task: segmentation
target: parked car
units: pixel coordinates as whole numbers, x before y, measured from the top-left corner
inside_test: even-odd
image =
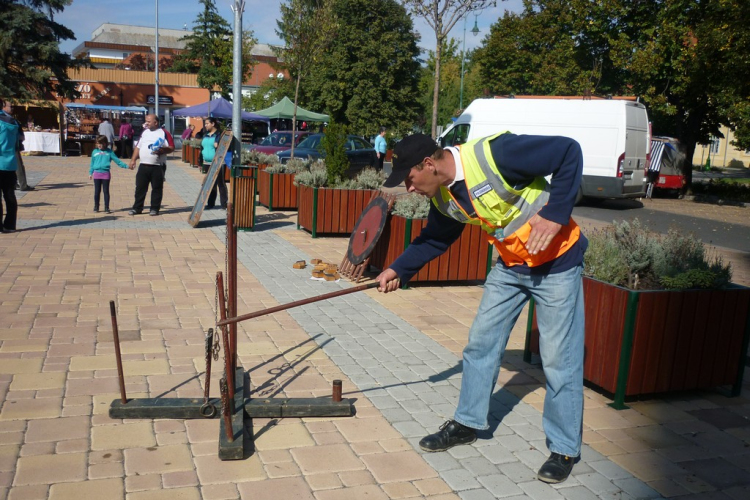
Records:
[[[243,145],[243,150],[254,150],[266,154],[274,154],[291,148],[292,132],[290,131],[276,131],[264,138],[263,141],[258,144],[247,144]],[[311,134],[306,131],[296,131],[295,136],[296,140],[295,144],[295,148],[307,137]]]
[[[353,135],[348,135],[345,147],[346,154],[350,162],[350,167],[347,174],[352,177],[361,170],[369,166],[374,168],[378,163],[377,156],[373,146],[360,137]],[[311,134],[296,147],[294,151],[295,157],[304,159],[309,158],[316,159],[325,157],[325,152],[321,143],[324,134]],[[282,163],[286,163],[289,159],[291,155],[291,151],[287,150],[277,153],[277,155]]]

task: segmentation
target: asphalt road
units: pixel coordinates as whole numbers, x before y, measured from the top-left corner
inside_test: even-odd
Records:
[[[573,215],[610,223],[614,221],[631,220],[635,218],[652,230],[661,233],[665,233],[671,228],[675,227],[686,232],[691,232],[704,242],[708,244],[745,252],[750,252],[750,229],[746,226],[728,223],[702,218],[648,209],[639,200],[605,200],[598,204],[586,203],[574,208]]]

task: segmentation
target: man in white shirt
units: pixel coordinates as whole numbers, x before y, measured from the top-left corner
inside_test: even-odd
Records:
[[[151,202],[149,215],[156,217],[159,213],[163,192],[164,174],[166,167],[167,155],[174,150],[174,142],[170,133],[160,127],[158,117],[150,113],[145,120],[144,129],[138,142],[135,146],[129,167],[131,170],[135,168],[136,160],[140,158],[140,164],[136,176],[135,199],[130,215],[137,215],[142,213],[149,184],[151,185]]]

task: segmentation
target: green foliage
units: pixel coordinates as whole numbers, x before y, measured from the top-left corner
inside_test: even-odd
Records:
[[[232,89],[233,71],[233,31],[227,21],[218,13],[214,0],[198,0],[203,6],[203,11],[198,15],[193,23],[193,33],[181,39],[186,42],[185,51],[176,57],[169,71],[177,72],[198,73],[198,85],[210,91],[216,86],[220,87],[222,96],[227,98]],[[255,41],[252,36],[252,32],[243,30],[243,61],[242,74],[244,78],[248,76],[253,62],[250,54]]]
[[[332,186],[337,184],[346,178],[346,173],[349,167],[349,160],[346,154],[345,146],[347,139],[347,131],[345,126],[339,123],[331,122],[326,128],[324,135],[321,140],[322,147],[325,152],[325,161],[327,172],[328,184]]]
[[[419,49],[411,18],[396,0],[332,0],[332,9],[338,23],[335,37],[330,39],[328,47],[315,61],[303,86],[304,99],[313,109],[326,110],[333,120],[346,124],[360,135],[376,135],[380,126],[405,132],[409,131],[418,116],[417,76],[419,69]]]
[[[294,82],[287,78],[277,79],[279,78],[269,78],[264,80],[255,92],[249,96],[243,96],[242,101],[242,109],[249,111],[256,111],[267,108],[280,101],[283,97],[287,97],[293,100],[294,94]]]
[[[202,140],[200,139],[192,138],[184,142],[192,147],[201,147],[202,145]]]
[[[636,2],[629,0],[609,0],[598,2],[587,0],[525,0],[523,14],[507,14],[495,24],[483,47],[478,50],[475,60],[481,67],[482,82],[493,94],[594,95],[639,95],[648,107],[655,134],[677,137],[684,146],[687,161],[691,161],[696,143],[706,144],[711,136],[722,137],[719,126],[727,125],[735,130],[735,147],[750,148],[750,57],[750,34],[746,21],[750,16],[750,3],[745,0],[664,0],[652,2]],[[689,167],[685,171],[688,186],[693,182]]]
[[[744,184],[728,179],[711,179],[705,183],[693,183],[693,194],[698,195],[713,197],[723,200],[741,202],[750,202],[750,185]]]
[[[665,236],[650,232],[635,219],[631,222],[614,222],[612,226],[595,232],[589,236],[589,244],[584,261],[584,274],[603,281],[632,289],[661,289],[720,288],[729,284],[731,280],[731,265],[724,265],[721,257],[708,255],[704,244],[692,235],[686,235],[676,230],[670,230]]]
[[[89,59],[72,59],[70,55],[59,51],[59,42],[76,38],[74,32],[53,20],[53,13],[60,13],[70,4],[70,0],[2,0],[0,11],[0,96],[14,98],[17,102],[33,99],[48,99],[47,94],[54,93],[70,99],[81,96],[76,90],[77,83],[68,78],[68,68],[90,67]]]
[[[241,158],[241,163],[244,165],[259,165],[265,162],[260,160],[266,160],[267,155],[256,150],[252,150],[250,151],[242,151]]]
[[[298,186],[303,185],[311,187],[326,187],[328,184],[328,176],[325,163],[322,159],[309,163],[308,167],[304,170],[299,171],[295,176],[294,184]]]
[[[376,170],[372,168],[365,168],[357,174],[357,176],[353,179],[345,179],[336,186],[343,189],[380,189],[387,176],[381,171]]]
[[[269,173],[282,173],[291,174],[301,172],[307,169],[309,162],[305,160],[298,158],[291,158],[285,163],[275,163],[270,165],[264,170]]]
[[[414,219],[426,218],[429,212],[431,202],[428,197],[414,193],[409,193],[397,197],[393,207],[392,212],[394,215],[398,215],[405,218]]]

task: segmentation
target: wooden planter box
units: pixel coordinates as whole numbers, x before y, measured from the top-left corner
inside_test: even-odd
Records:
[[[255,223],[255,190],[257,171],[256,167],[240,166],[234,169],[233,203],[234,209],[234,222],[238,230],[253,230]]]
[[[187,158],[189,158],[190,151],[193,147],[187,144],[183,144],[182,147],[181,154],[181,158],[182,162],[188,162]]]
[[[633,291],[584,276],[585,323],[585,346],[584,379],[615,395],[612,407],[623,410],[625,397],[728,385],[732,385],[732,396],[739,395],[743,378],[744,362],[750,336],[750,288],[735,285],[722,290],[652,291]],[[538,352],[538,331],[532,302],[530,309],[524,360],[530,361],[531,352]]]
[[[430,262],[413,277],[409,282],[456,281],[484,280],[491,269],[493,253],[491,244],[487,241],[485,232],[478,226],[468,225],[458,240],[451,245],[445,254]],[[410,219],[390,214],[384,231],[374,249],[371,258],[370,265],[382,270],[387,269],[420,233],[427,223],[427,219]]]
[[[287,173],[268,173],[264,170],[260,170],[258,173],[259,204],[266,206],[270,211],[279,209],[286,210],[297,209],[298,205],[298,188],[294,184],[294,180],[295,174]]]
[[[379,191],[373,190],[353,190],[326,188],[315,188],[301,185],[298,189],[299,194],[298,217],[298,228],[301,227],[312,233],[312,237],[316,238],[318,233],[337,234],[350,234],[364,209],[370,201]]]
[[[199,148],[191,147],[191,153],[192,153],[189,159],[189,162],[191,166],[196,167],[201,167],[202,160],[201,155],[201,149]]]

